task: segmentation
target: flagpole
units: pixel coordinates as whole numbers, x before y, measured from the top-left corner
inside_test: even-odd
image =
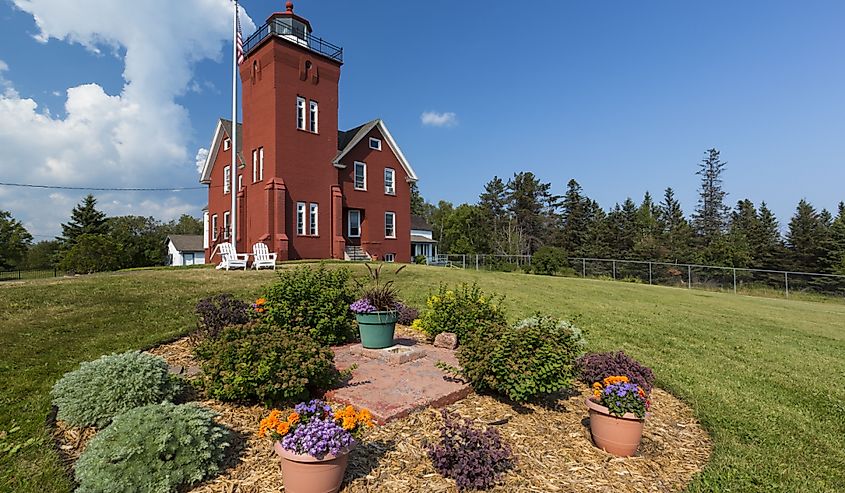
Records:
[[[231,243],[237,253],[237,246],[236,239],[237,235],[236,220],[237,216],[236,209],[237,181],[238,170],[237,163],[237,67],[238,56],[237,39],[238,34],[237,30],[238,4],[237,0],[234,3],[233,28],[233,44],[232,67],[232,135],[230,136],[232,144],[231,148],[232,154],[231,171],[230,175],[231,183],[230,187],[231,201],[230,227]]]

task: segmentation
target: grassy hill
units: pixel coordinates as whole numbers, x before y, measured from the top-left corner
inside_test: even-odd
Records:
[[[845,482],[845,359],[845,305],[762,298],[602,281],[469,271],[412,266],[400,275],[399,287],[407,301],[422,306],[426,295],[441,282],[477,281],[485,290],[505,294],[512,319],[538,311],[572,319],[586,330],[593,350],[623,349],[654,368],[660,385],[688,402],[716,441],[712,462],[690,487],[690,491],[837,491]],[[44,431],[44,420],[49,408],[49,389],[58,377],[81,362],[106,353],[144,347],[182,334],[194,327],[193,306],[201,296],[227,291],[245,298],[257,297],[274,276],[271,272],[219,272],[210,269],[146,270],[58,280],[46,280],[0,285],[0,491],[66,491],[71,487]],[[3,445],[23,443],[34,436],[35,440],[12,455],[2,453]]]

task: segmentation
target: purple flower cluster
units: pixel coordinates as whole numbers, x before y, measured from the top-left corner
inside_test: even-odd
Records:
[[[649,401],[644,392],[641,393],[639,386],[633,383],[619,382],[605,387],[602,391],[600,403],[608,409],[610,413],[616,416],[622,416],[626,413],[630,413],[634,414],[640,418],[644,418],[649,406]]]
[[[351,433],[345,430],[330,418],[316,418],[296,427],[281,440],[283,448],[296,454],[309,455],[322,460],[327,454],[338,455],[352,447],[355,443]]]
[[[355,313],[371,313],[377,311],[377,307],[372,304],[368,298],[361,298],[350,305],[351,311]]]
[[[295,412],[300,415],[300,419],[304,422],[314,417],[321,418],[331,415],[332,411],[331,407],[323,401],[318,399],[313,399],[308,402],[301,402],[295,406]]]

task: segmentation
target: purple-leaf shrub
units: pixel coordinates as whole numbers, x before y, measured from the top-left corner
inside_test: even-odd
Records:
[[[596,382],[600,382],[605,378],[612,376],[627,376],[632,383],[640,386],[646,393],[650,393],[655,381],[653,370],[643,365],[622,351],[617,352],[597,353],[590,353],[578,359],[577,364],[580,379],[590,385]]]
[[[435,469],[443,476],[455,480],[460,491],[491,488],[502,474],[512,466],[513,459],[510,447],[503,442],[497,430],[489,428],[483,430],[473,427],[471,422],[442,410],[444,423],[440,431],[440,442],[426,449]]]
[[[195,312],[198,316],[197,330],[191,335],[195,343],[205,339],[216,339],[224,328],[249,322],[250,318],[249,311],[250,305],[243,301],[236,299],[231,294],[226,293],[202,299],[196,305]]]
[[[419,310],[413,307],[406,305],[402,303],[397,303],[396,308],[398,312],[398,323],[402,325],[409,326],[413,323],[414,320],[419,318]]]

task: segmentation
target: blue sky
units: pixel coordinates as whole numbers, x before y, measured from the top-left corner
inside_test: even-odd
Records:
[[[696,165],[707,148],[717,146],[728,163],[725,181],[731,205],[741,198],[768,202],[785,225],[800,197],[832,210],[845,196],[845,67],[843,63],[845,3],[839,2],[488,2],[296,1],[296,12],[310,19],[316,35],[345,47],[340,92],[340,123],[345,129],[379,116],[385,120],[421,178],[420,187],[427,200],[475,201],[487,179],[529,169],[561,193],[571,177],[606,209],[630,196],[639,200],[647,189],[659,197],[666,186],[675,188],[687,214],[696,205]],[[138,12],[124,13],[105,0],[81,0],[74,8],[59,0],[0,0],[0,119],[0,180],[67,185],[196,186],[196,150],[207,146],[217,118],[230,112],[226,0],[185,0],[185,4],[152,0]],[[37,234],[52,235],[83,193],[11,192],[0,187],[0,209],[9,209]],[[102,194],[101,205],[112,214],[152,214],[165,219],[186,212],[198,215],[205,196],[200,192]],[[257,25],[282,6],[281,1],[246,0],[241,3]],[[425,125],[423,113],[454,114],[448,125]],[[146,141],[129,133],[134,129],[161,133]],[[112,27],[130,22],[137,27],[133,36]],[[114,140],[113,147],[91,145],[102,137]],[[28,121],[37,129],[23,132]]]

